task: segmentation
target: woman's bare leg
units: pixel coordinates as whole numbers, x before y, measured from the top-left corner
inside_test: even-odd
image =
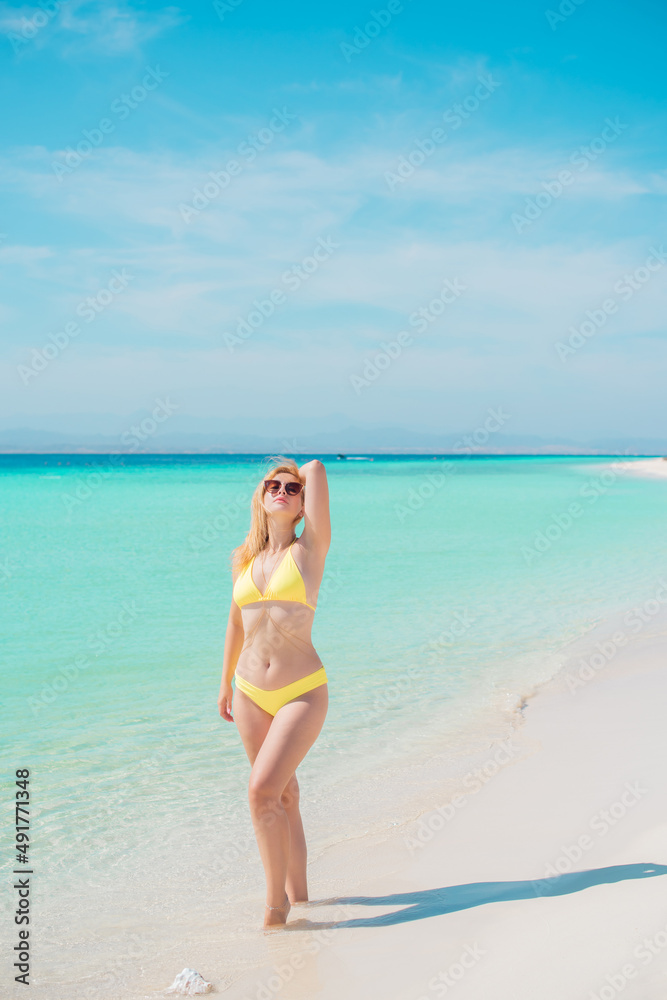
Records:
[[[267,902],[273,906],[284,902],[286,892],[291,901],[304,901],[308,899],[306,871],[307,863],[307,849],[299,805],[299,786],[294,772],[321,730],[328,706],[328,686],[322,685],[285,706],[273,717],[258,706],[242,692],[235,691],[233,714],[253,770],[249,790],[254,827],[267,878]],[[302,725],[300,719],[305,712],[308,717],[306,738],[296,747],[296,756],[301,754],[280,795],[280,804],[287,822],[286,831],[281,811],[266,801],[260,790],[255,792],[272,774],[271,755],[276,753],[281,742],[289,738],[284,732]],[[267,852],[263,844],[271,839],[274,825],[278,833],[277,844],[279,856],[284,851],[287,840],[287,866],[281,889],[277,893],[275,878],[270,880],[269,871],[274,863],[271,846]],[[272,741],[273,749],[260,760],[261,770],[256,771],[254,765],[268,734],[276,725],[279,715],[281,735]],[[271,909],[267,914],[269,924],[286,922],[286,912]],[[290,718],[282,723],[287,708],[299,704],[305,706],[296,714],[289,712]],[[273,775],[279,784],[287,764],[278,777],[274,770]],[[258,800],[258,810],[253,810],[254,800]]]
[[[308,890],[305,881],[305,840],[300,815],[297,820],[297,810],[292,811],[292,825],[283,801],[285,789],[292,776],[319,734],[325,719],[328,706],[328,685],[323,685],[286,704],[276,713],[254,762],[249,783],[249,800],[254,829],[267,880],[267,905],[277,907],[284,903],[290,863],[292,827],[296,836],[294,860],[290,875],[292,889],[303,900],[302,892]],[[264,926],[285,922],[287,905],[284,910],[268,910]]]
[[[285,888],[291,902],[302,902],[308,900],[307,877],[307,848],[301,815],[299,809],[299,788],[295,773],[289,779],[281,800],[288,819],[290,831],[290,847]]]

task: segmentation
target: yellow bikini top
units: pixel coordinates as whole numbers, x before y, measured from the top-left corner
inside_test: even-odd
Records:
[[[313,610],[317,610],[306,601],[305,583],[291,553],[293,541],[279,564],[275,567],[268,584],[266,592],[263,596],[254,583],[252,577],[252,570],[256,556],[253,557],[236,579],[233,590],[233,598],[239,607],[252,602],[275,600],[291,601],[305,604]]]

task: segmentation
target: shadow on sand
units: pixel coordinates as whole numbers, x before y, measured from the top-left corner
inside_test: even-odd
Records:
[[[567,873],[539,880],[472,883],[411,892],[395,893],[382,896],[349,896],[310,901],[308,908],[327,905],[403,906],[400,910],[388,914],[323,922],[309,920],[298,920],[291,925],[294,930],[308,929],[386,926],[440,915],[491,903],[567,894],[580,891],[598,885],[667,874],[667,865],[635,863]],[[290,929],[289,920],[285,929]]]

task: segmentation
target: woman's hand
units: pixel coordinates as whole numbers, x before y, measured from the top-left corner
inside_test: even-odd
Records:
[[[231,714],[233,690],[231,683],[225,685],[221,685],[217,705],[218,703],[219,712],[220,716],[227,721],[234,721]]]

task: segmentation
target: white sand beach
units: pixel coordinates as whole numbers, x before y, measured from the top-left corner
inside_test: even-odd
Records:
[[[667,700],[667,615],[655,616],[630,644],[614,644],[613,631],[591,634],[572,649],[574,666],[540,688],[526,702],[523,721],[503,754],[492,744],[483,782],[471,776],[454,799],[449,797],[404,828],[392,829],[384,841],[341,842],[311,865],[311,903],[292,908],[286,929],[257,935],[257,966],[224,991],[231,998],[310,1000],[419,1000],[452,995],[463,1000],[573,1000],[577,998],[611,1000],[619,993],[644,1000],[663,1000],[667,994],[667,799],[667,728],[664,723]],[[217,969],[209,967],[207,977],[215,982]]]
[[[667,477],[667,459],[660,457],[655,458],[641,459],[633,461],[622,461],[613,463],[615,467],[620,467],[624,472],[633,473],[644,476],[648,476]]]

